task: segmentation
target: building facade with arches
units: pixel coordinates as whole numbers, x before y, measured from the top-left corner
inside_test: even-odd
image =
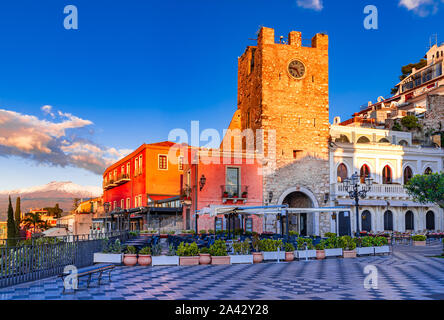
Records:
[[[349,177],[356,172],[362,179],[369,177],[373,179],[373,186],[365,199],[360,200],[359,224],[361,230],[377,232],[386,231],[397,231],[401,232],[410,231],[420,232],[426,230],[444,230],[444,210],[433,204],[422,204],[414,202],[405,190],[404,185],[415,175],[442,172],[444,167],[444,150],[440,148],[426,147],[411,144],[411,133],[349,126],[331,125],[330,163],[330,183],[331,187],[330,200],[330,205],[342,206],[340,205],[352,206],[352,213],[354,209],[354,201],[350,199],[343,185],[344,178]],[[350,218],[352,231],[356,230],[356,215],[353,213]],[[335,219],[331,219],[331,231],[335,232],[337,228]]]

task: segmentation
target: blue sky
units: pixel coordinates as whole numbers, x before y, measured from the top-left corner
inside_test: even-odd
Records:
[[[363,104],[381,95],[386,96],[397,81],[402,65],[417,61],[424,56],[431,35],[442,31],[444,4],[441,0],[342,1],[332,0],[264,0],[118,1],[49,0],[43,1],[16,0],[0,3],[0,112],[0,156],[0,166],[4,168],[0,182],[0,190],[26,187],[55,181],[68,180],[85,185],[101,185],[101,176],[97,174],[103,165],[141,144],[166,140],[171,129],[180,128],[189,129],[191,120],[199,120],[201,129],[214,128],[221,131],[228,125],[237,103],[237,57],[241,55],[261,25],[274,28],[277,36],[287,35],[290,30],[302,31],[304,39],[310,39],[316,32],[327,32],[330,39],[330,119],[337,115],[347,118]],[[376,5],[379,15],[379,30],[367,30],[363,28],[364,8],[368,4]],[[64,6],[70,4],[78,8],[79,30],[63,29]]]

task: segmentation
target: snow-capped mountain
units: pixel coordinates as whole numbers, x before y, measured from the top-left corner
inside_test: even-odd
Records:
[[[69,212],[72,208],[74,198],[83,198],[83,199],[101,196],[103,190],[99,187],[93,186],[82,186],[69,181],[65,182],[58,182],[54,181],[44,185],[14,190],[6,190],[0,191],[0,221],[5,220],[8,203],[8,197],[10,194],[14,210],[15,208],[15,199],[20,196],[21,200],[21,208],[22,212],[25,212],[31,208],[54,207],[57,202],[64,212]]]

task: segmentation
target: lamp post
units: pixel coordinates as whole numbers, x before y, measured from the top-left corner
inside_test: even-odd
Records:
[[[367,193],[371,190],[373,179],[369,177],[365,177],[365,183],[360,185],[360,177],[356,171],[350,178],[344,179],[344,185],[345,191],[349,193],[350,198],[355,200],[356,214],[356,232],[355,236],[357,237],[360,233],[359,226],[359,198],[364,199],[367,195]]]

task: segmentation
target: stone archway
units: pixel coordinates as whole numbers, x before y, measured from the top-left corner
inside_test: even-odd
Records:
[[[291,208],[315,208],[319,207],[318,203],[315,196],[308,189],[301,187],[287,189],[281,196],[278,201],[278,204],[287,204]],[[288,219],[289,231],[295,231],[300,232],[301,235],[309,235],[318,234],[319,230],[319,227],[317,222],[319,218],[319,213],[302,213],[304,212],[296,214],[289,214]],[[284,226],[285,229],[285,223]]]

